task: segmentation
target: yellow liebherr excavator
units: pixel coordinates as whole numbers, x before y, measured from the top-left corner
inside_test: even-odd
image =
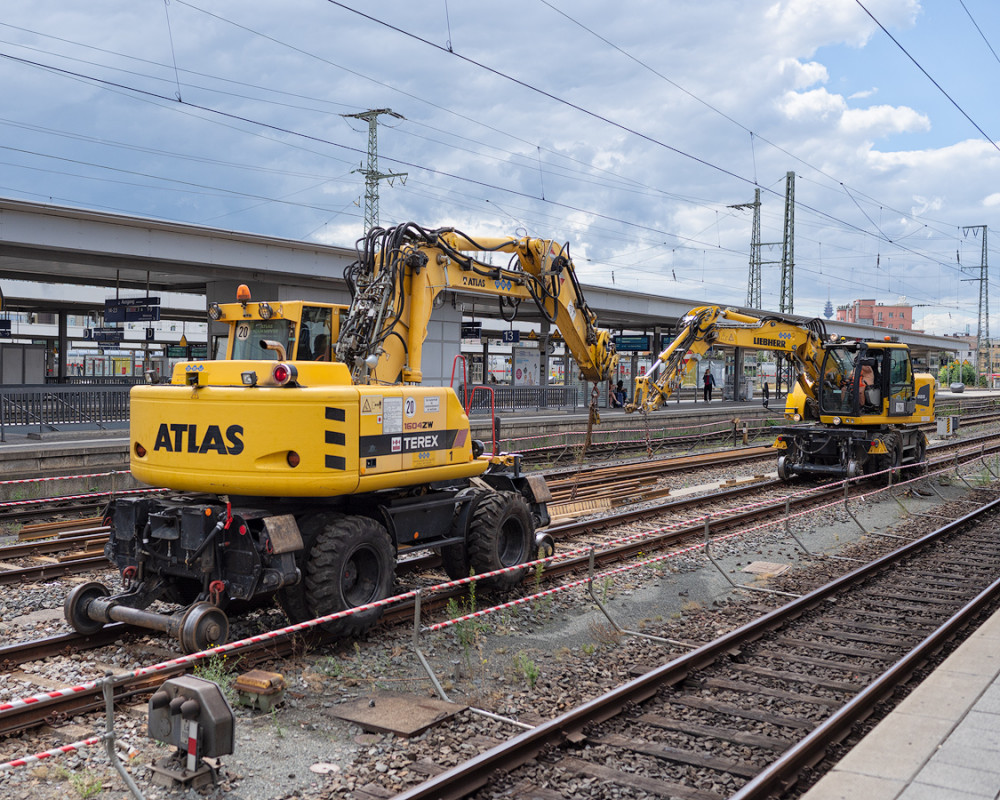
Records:
[[[785,481],[797,474],[816,474],[850,478],[892,467],[922,464],[926,455],[926,438],[916,425],[934,420],[934,376],[913,371],[909,347],[896,341],[831,340],[821,319],[803,323],[776,316],[757,317],[718,306],[693,307],[681,321],[678,337],[659,355],[650,373],[636,379],[635,399],[625,410],[648,412],[660,407],[675,390],[687,358],[701,356],[714,346],[766,350],[783,354],[795,365],[796,383],[786,397],[784,417],[795,424],[776,428],[777,473]]]
[[[390,594],[398,556],[435,548],[452,578],[512,567],[491,584],[504,589],[524,577],[516,566],[534,558],[539,539],[536,530],[548,524],[548,490],[542,477],[522,475],[517,458],[484,455],[484,446],[471,438],[468,415],[451,387],[422,387],[421,350],[436,297],[445,290],[494,296],[512,313],[521,300],[530,300],[556,325],[586,380],[610,380],[617,363],[612,340],[586,305],[566,246],[534,237],[474,239],[451,229],[428,230],[409,224],[386,230],[375,229],[359,242],[358,259],[344,272],[353,298],[350,306],[304,302],[253,302],[243,286],[237,303],[210,304],[208,316],[230,327],[225,360],[177,363],[169,384],[138,386],[131,391],[131,471],[138,480],[175,491],[165,498],[116,498],[106,511],[112,530],[105,552],[123,574],[124,590],[114,595],[101,583],[86,583],[73,590],[64,603],[65,617],[78,632],[94,632],[111,621],[123,621],[173,634],[188,653],[227,640],[227,604],[275,597],[294,622],[369,604]],[[345,636],[369,628],[381,614],[373,609],[327,625]],[[500,268],[482,261],[481,252],[510,253],[512,262]],[[166,614],[147,609],[157,599],[179,604],[177,612]]]

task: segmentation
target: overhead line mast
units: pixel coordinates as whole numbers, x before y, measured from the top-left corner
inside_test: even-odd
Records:
[[[377,121],[379,116],[386,115],[402,120],[403,116],[387,108],[373,109],[355,114],[349,114],[341,115],[347,118],[359,119],[367,122],[369,131],[367,153],[367,164],[365,168],[352,171],[365,175],[366,182],[364,227],[366,232],[379,226],[379,181],[388,179],[391,183],[392,179],[399,177],[404,184],[408,173],[381,173],[378,168],[377,141]]]
[[[988,386],[992,370],[989,325],[988,298],[988,264],[987,233],[988,227],[984,225],[962,227],[963,234],[967,236],[971,230],[974,238],[982,230],[982,245],[980,265],[976,267],[961,267],[963,272],[972,272],[978,268],[980,277],[963,279],[963,281],[979,281],[979,304],[976,349],[976,360],[977,386],[980,382],[980,371],[982,370],[983,380]]]
[[[753,212],[751,244],[746,304],[748,308],[760,309],[762,301],[761,294],[761,243],[760,220],[760,188],[755,188],[755,200],[751,203],[731,205],[730,208],[739,209],[751,208]]]

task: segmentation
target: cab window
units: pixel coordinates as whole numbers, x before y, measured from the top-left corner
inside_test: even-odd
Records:
[[[268,340],[278,342],[287,350],[289,343],[294,331],[294,323],[283,319],[261,320],[242,320],[234,323],[233,360],[278,360],[276,351],[267,349],[261,346],[261,340]]]
[[[303,306],[299,340],[296,349],[296,359],[303,360],[330,361],[332,343],[332,309],[308,306]]]
[[[852,390],[855,365],[855,353],[850,350],[839,348],[828,350],[824,359],[822,384],[820,396],[821,400],[821,411],[825,413],[838,414],[852,411],[854,406],[854,395]]]
[[[891,398],[908,399],[914,396],[912,368],[908,350],[902,348],[890,350],[889,390]]]

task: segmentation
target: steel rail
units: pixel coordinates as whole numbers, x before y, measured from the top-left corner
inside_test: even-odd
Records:
[[[815,729],[809,735],[782,754],[763,771],[732,796],[730,800],[766,800],[793,785],[803,770],[816,764],[830,748],[848,736],[856,724],[869,716],[879,704],[893,694],[898,687],[906,683],[914,671],[927,661],[989,605],[994,603],[1000,594],[1000,579],[997,579],[921,642],[891,668]]]
[[[547,749],[559,746],[591,724],[600,723],[651,697],[663,687],[675,685],[697,670],[715,662],[718,658],[780,626],[854,583],[861,581],[958,528],[999,507],[1000,500],[996,500],[886,555],[860,567],[765,615],[549,721],[395,796],[394,800],[458,800],[485,785],[497,770],[508,771],[525,763]],[[889,684],[872,684],[872,692],[859,694],[860,701],[851,703],[832,717],[831,732],[818,734],[813,741],[792,748],[788,763],[777,767],[766,785],[763,776],[759,789],[748,783],[732,800],[769,797],[779,783],[788,779],[793,770],[802,768],[838,735],[845,732],[860,717],[851,715],[870,713],[872,697],[884,697],[891,689]],[[915,668],[914,658],[907,656],[891,672],[897,681]],[[939,648],[942,634],[939,629],[931,635],[935,642],[915,650]],[[994,584],[968,605],[981,607]],[[951,631],[962,623],[949,621],[944,627]]]
[[[7,585],[24,582],[46,580],[98,569],[107,568],[110,564],[103,554],[53,564],[37,565],[0,571],[0,585]]]
[[[62,535],[57,538],[50,538],[42,540],[24,542],[0,547],[0,561],[6,561],[10,559],[43,555],[75,549],[90,543],[105,542],[109,534],[109,525],[99,525],[92,528],[73,531],[71,535]]]

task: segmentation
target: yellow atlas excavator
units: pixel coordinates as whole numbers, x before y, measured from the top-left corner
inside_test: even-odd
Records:
[[[660,355],[648,375],[637,378],[634,401],[625,411],[649,412],[661,406],[674,391],[687,359],[699,358],[713,346],[765,350],[782,354],[794,364],[797,382],[786,397],[784,416],[792,424],[776,428],[777,472],[782,481],[800,473],[852,478],[892,467],[923,464],[926,456],[926,438],[917,425],[934,420],[935,382],[932,374],[914,373],[909,348],[890,337],[882,341],[835,340],[828,335],[821,319],[803,323],[776,316],[757,317],[718,306],[695,307],[682,319],[679,335]]]
[[[227,640],[227,607],[276,597],[292,621],[302,621],[371,603],[391,594],[397,558],[433,548],[452,578],[506,569],[490,581],[493,588],[513,587],[524,575],[516,566],[534,558],[539,545],[552,546],[539,530],[548,524],[548,490],[542,477],[522,474],[518,458],[486,453],[483,444],[472,439],[467,413],[452,387],[422,386],[421,351],[437,295],[446,290],[497,297],[508,313],[528,299],[557,327],[586,380],[603,381],[613,376],[617,361],[610,333],[599,327],[581,292],[567,246],[536,238],[476,238],[451,229],[426,230],[413,224],[373,230],[358,243],[358,259],[344,273],[353,298],[350,306],[303,302],[253,302],[243,286],[235,303],[209,305],[209,317],[229,327],[226,359],[177,363],[169,384],[136,386],[131,392],[131,471],[138,480],[173,491],[165,497],[117,497],[106,510],[112,532],[105,552],[123,575],[124,590],[115,594],[96,581],[80,585],[65,599],[64,615],[77,632],[93,632],[115,620],[168,632],[190,652]],[[327,624],[334,633],[346,635],[366,630],[381,616],[375,608]],[[499,268],[483,260],[490,253],[509,253],[512,261]],[[148,609],[158,599],[180,606],[170,613]]]

